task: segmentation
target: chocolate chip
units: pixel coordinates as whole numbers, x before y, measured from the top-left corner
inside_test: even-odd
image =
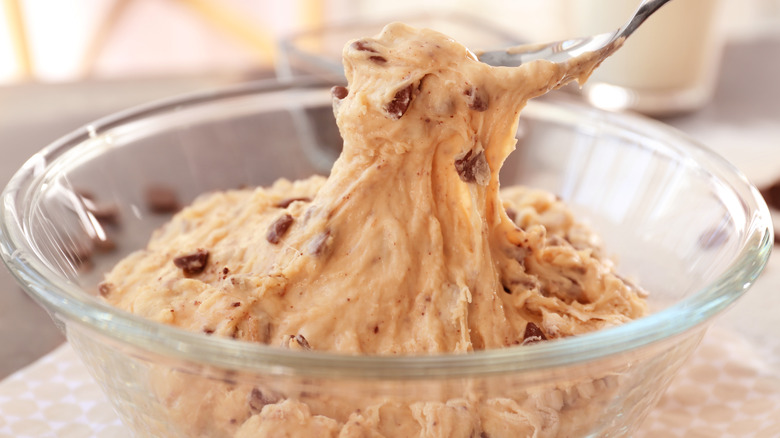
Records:
[[[335,86],[331,88],[331,95],[337,99],[341,100],[347,97],[348,95],[348,90],[346,87],[342,86]]]
[[[113,292],[114,286],[112,283],[108,282],[101,282],[98,286],[98,291],[101,297],[107,297]]]
[[[302,349],[307,350],[311,350],[311,346],[310,345],[306,339],[302,334],[298,334],[293,337],[293,339]]]
[[[174,258],[173,263],[187,275],[194,275],[202,272],[206,267],[209,256],[209,252],[202,249],[198,249],[193,253],[180,256]]]
[[[484,97],[479,95],[475,95],[472,100],[469,106],[470,109],[480,112],[484,112],[488,109],[488,105]]]
[[[487,185],[490,177],[490,170],[483,151],[473,155],[473,151],[469,150],[463,157],[456,159],[454,164],[457,172],[462,181],[469,183],[476,183],[480,185]]]
[[[278,244],[286,233],[294,221],[293,217],[288,214],[284,214],[276,219],[269,227],[266,235],[266,239],[269,243],[274,244]]]
[[[103,204],[90,201],[85,201],[85,205],[89,213],[102,224],[118,224],[120,215],[118,206],[115,204]]]
[[[281,398],[269,391],[262,392],[259,388],[254,387],[247,397],[247,402],[252,413],[256,414],[260,412],[265,405],[277,403]]]
[[[770,208],[776,209],[780,210],[780,179],[770,185],[759,190]]]
[[[532,322],[528,322],[525,329],[523,341],[523,345],[534,343],[547,340],[547,338],[543,332],[536,324]]]
[[[480,112],[486,111],[488,108],[488,96],[484,93],[477,87],[466,89],[463,94],[468,97],[468,105],[470,109]]]
[[[476,87],[465,90],[463,94],[467,96],[468,105],[470,109],[480,112],[485,112],[488,108],[488,96],[481,92],[479,88]]]
[[[312,349],[309,343],[304,336],[300,334],[290,335],[283,338],[282,342],[282,346],[288,348],[292,350],[310,350]]]
[[[369,59],[370,60],[377,64],[385,64],[387,61],[387,59],[383,57],[378,55],[373,55],[375,56],[370,56]]]
[[[310,254],[314,256],[318,256],[323,253],[326,246],[331,231],[327,230],[315,237],[309,244],[309,250]]]
[[[235,307],[239,307],[241,306],[241,302],[234,302],[230,305],[235,308]]]
[[[395,95],[392,101],[385,106],[385,110],[390,118],[397,120],[401,118],[405,113],[410,105],[412,98],[413,85],[410,85],[398,91]]]
[[[351,45],[352,48],[358,51],[364,51],[374,53],[378,53],[378,51],[370,47],[367,42],[362,40],[354,41]]]
[[[291,204],[294,202],[311,202],[311,198],[305,197],[299,197],[297,198],[287,198],[275,204],[274,207],[279,208],[286,208]]]
[[[171,188],[161,184],[155,184],[146,187],[144,194],[146,205],[151,212],[161,214],[167,214],[177,212],[181,207],[176,191]]]

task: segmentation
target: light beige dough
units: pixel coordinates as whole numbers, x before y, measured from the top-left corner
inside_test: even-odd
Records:
[[[125,258],[107,276],[100,290],[110,303],[141,316],[194,331],[283,347],[353,354],[408,355],[492,349],[586,333],[642,317],[647,309],[640,290],[617,276],[612,263],[603,257],[597,239],[553,194],[518,186],[499,192],[498,170],[514,147],[518,116],[526,102],[574,78],[585,79],[598,61],[587,54],[564,66],[538,60],[516,68],[492,67],[479,62],[466,48],[438,33],[392,23],[377,37],[358,40],[346,45],[343,58],[349,88],[334,90],[334,112],[345,145],[329,176],[296,181],[280,180],[270,187],[205,194],[154,234],[147,248]],[[300,427],[322,436],[470,436],[481,427],[494,429],[492,436],[514,436],[521,431],[562,430],[560,424],[577,425],[559,417],[555,402],[498,400],[450,400],[436,404],[380,403],[362,409],[360,427],[349,421],[356,415],[336,406],[319,407],[315,397],[294,399],[282,396],[267,401],[257,413],[250,409],[251,388],[238,387],[234,411],[209,415],[212,422],[233,420],[219,432],[248,436],[270,436],[259,431],[293,427],[285,418],[293,415]],[[181,258],[199,253],[208,253],[204,268],[186,272]],[[382,416],[393,416],[407,429],[382,433]],[[555,426],[538,418],[541,407],[555,414]],[[439,418],[437,432],[424,427],[430,415]],[[451,409],[460,404],[469,415],[454,416]],[[505,425],[513,421],[523,423],[516,429]]]

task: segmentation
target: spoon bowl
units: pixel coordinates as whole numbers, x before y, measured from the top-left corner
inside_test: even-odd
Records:
[[[670,0],[644,0],[627,23],[615,31],[584,37],[543,44],[520,45],[503,50],[483,52],[478,54],[479,60],[490,65],[499,66],[515,67],[539,59],[544,59],[556,63],[563,63],[571,59],[588,52],[596,52],[602,60],[609,56],[622,45],[623,41],[629,36],[651,15]]]

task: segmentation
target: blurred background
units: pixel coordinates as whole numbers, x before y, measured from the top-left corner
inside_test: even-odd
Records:
[[[250,80],[309,72],[338,75],[340,49],[349,38],[374,34],[389,20],[409,21],[448,33],[475,49],[522,42],[554,40],[613,30],[623,23],[639,0],[382,0],[0,0],[0,188],[28,157],[57,138],[97,118],[131,106],[174,95]],[[719,152],[744,171],[759,187],[780,179],[780,160],[775,159],[780,129],[780,0],[675,0],[649,20],[644,44],[638,31],[615,58],[604,63],[593,83],[601,86],[585,93],[592,104],[615,110],[633,109],[624,89],[643,89],[672,107],[648,106],[642,112],[661,118]],[[45,313],[22,292],[5,269],[0,269],[0,379],[54,348],[64,340]],[[674,53],[669,67],[655,63],[645,68],[640,62]],[[676,93],[693,84],[695,93]],[[707,52],[706,60],[696,56]],[[662,86],[659,93],[650,86]]]
[[[592,3],[609,4],[590,0],[518,0],[514,1],[438,0],[423,2],[411,0],[378,1],[370,0],[294,0],[288,1],[210,0],[2,0],[0,11],[0,84],[7,85],[28,81],[57,82],[154,77],[177,75],[225,75],[248,74],[272,69],[278,56],[278,43],[281,39],[305,30],[361,21],[380,22],[427,13],[455,12],[474,19],[487,21],[528,41],[542,41],[575,36],[579,26],[568,10]],[[724,0],[725,17],[720,30],[730,38],[751,38],[780,29],[780,0]],[[616,0],[620,3],[638,4],[631,0]]]

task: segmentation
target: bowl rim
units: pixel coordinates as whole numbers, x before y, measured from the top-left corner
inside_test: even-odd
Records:
[[[294,73],[291,65],[290,60],[296,57],[303,59],[310,66],[321,70],[326,74],[333,75],[329,79],[338,80],[344,76],[341,60],[318,56],[314,53],[300,47],[300,40],[311,38],[321,38],[338,32],[353,33],[354,29],[375,28],[382,28],[387,25],[387,21],[381,20],[368,20],[353,18],[338,22],[292,33],[280,39],[279,44],[280,51],[275,70],[279,78],[302,77],[307,76]],[[526,42],[521,36],[480,17],[472,14],[467,14],[455,9],[432,12],[423,11],[395,17],[393,21],[411,24],[419,22],[433,20],[470,27],[483,33],[506,40],[506,45],[520,45]],[[501,47],[479,47],[477,49],[498,49]]]
[[[740,171],[721,157],[679,131],[663,123],[636,115],[612,113],[586,106],[571,99],[551,98],[529,102],[524,114],[542,110],[555,111],[626,127],[639,132],[649,130],[675,142],[664,145],[697,161],[698,165],[724,182],[738,195],[747,212],[744,239],[734,260],[718,277],[680,301],[660,311],[622,325],[582,335],[529,345],[477,351],[466,354],[449,353],[434,355],[395,356],[352,355],[313,351],[293,351],[267,345],[206,336],[148,320],[113,307],[90,294],[74,283],[64,279],[39,260],[25,238],[24,200],[57,156],[79,146],[98,132],[155,115],[239,97],[274,91],[329,88],[329,84],[314,78],[268,79],[174,97],[134,107],[94,121],[60,138],[33,155],[13,176],[2,193],[0,205],[0,254],[4,263],[23,289],[47,310],[61,329],[71,322],[95,332],[122,347],[130,347],[144,354],[158,355],[200,365],[267,374],[394,380],[482,377],[510,373],[547,371],[612,357],[676,337],[706,323],[736,300],[750,287],[766,265],[773,245],[773,229],[767,206],[758,191]]]

